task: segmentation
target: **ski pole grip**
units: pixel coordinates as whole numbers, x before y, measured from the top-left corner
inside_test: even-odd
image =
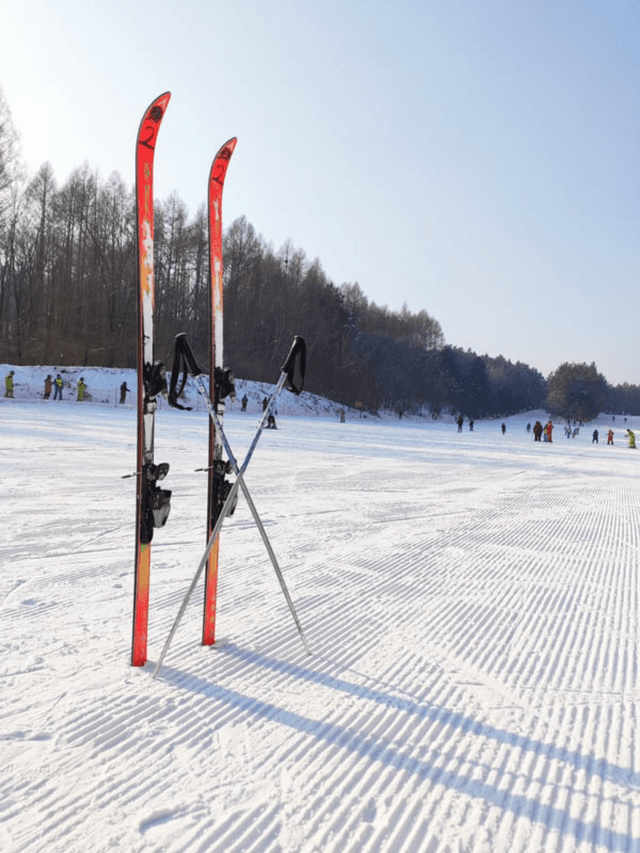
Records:
[[[306,343],[303,337],[296,335],[294,337],[292,345],[284,364],[281,369],[282,373],[286,374],[287,383],[286,388],[298,396],[302,392],[304,385],[306,366]],[[298,387],[293,381],[296,359],[299,357],[300,383]]]

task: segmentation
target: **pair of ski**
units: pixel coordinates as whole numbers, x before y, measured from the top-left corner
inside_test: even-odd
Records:
[[[138,321],[138,414],[136,516],[136,540],[133,628],[131,663],[142,667],[147,661],[147,645],[151,548],[154,529],[166,523],[170,510],[171,492],[158,486],[170,470],[168,463],[156,464],[154,460],[154,431],[158,395],[168,396],[170,404],[176,405],[175,379],[172,375],[172,393],[168,394],[165,366],[154,358],[154,215],[153,170],[157,135],[171,96],[168,91],[152,102],[146,111],[139,127],[136,150],[136,188],[139,298]],[[224,518],[232,511],[228,496],[242,487],[258,522],[243,476],[248,461],[238,470],[222,428],[225,398],[232,389],[230,372],[223,367],[223,280],[221,203],[225,176],[238,139],[232,138],[225,143],[216,154],[210,170],[208,190],[210,288],[210,324],[209,391],[205,395],[210,414],[209,441],[207,530],[207,548],[196,577],[206,568],[202,643],[209,646],[215,642],[215,628],[220,526]],[[225,478],[235,464],[238,475],[232,487]],[[298,620],[287,592],[286,597],[304,641]],[[222,457],[226,444],[229,463]],[[285,590],[284,581],[278,566],[279,580]],[[191,354],[192,368],[200,373]],[[176,625],[163,652],[164,656]]]

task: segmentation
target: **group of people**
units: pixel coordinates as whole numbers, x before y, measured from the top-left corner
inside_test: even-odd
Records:
[[[542,441],[544,435],[544,442],[552,443],[552,438],[554,425],[550,418],[546,425],[543,427],[541,422],[537,419],[533,427],[534,441]],[[530,429],[528,424],[527,431]]]
[[[63,380],[59,372],[54,379],[49,373],[44,381],[44,399],[49,400],[53,388],[54,394],[54,400],[62,400]],[[86,388],[86,384],[81,376],[77,390],[77,399],[80,401],[84,400]]]
[[[464,418],[462,414],[458,417],[457,422],[458,428],[458,432],[462,432],[464,422]],[[474,420],[470,418],[469,421],[469,430],[473,432],[474,426]]]
[[[53,388],[54,394],[53,400],[62,400],[62,394],[64,383],[61,375],[59,372],[54,379],[49,373],[44,380],[44,399],[49,400]],[[83,377],[80,377],[77,387],[77,401],[84,401],[86,394],[86,384]]]
[[[60,373],[57,373],[55,378],[49,373],[44,380],[44,387],[43,400],[49,400],[53,390],[53,399],[62,401],[64,381]],[[6,385],[5,397],[10,398],[14,398],[14,381],[15,371],[11,370],[5,377],[5,387]],[[87,391],[87,387],[84,377],[80,377],[77,386],[77,401],[81,402],[90,399]],[[130,391],[125,380],[120,387],[120,404],[124,404],[126,400],[126,394]]]
[[[553,423],[550,419],[544,428],[540,421],[536,421],[533,428],[534,438],[535,441],[541,441],[544,433],[544,441],[552,442]],[[575,438],[579,433],[579,427],[574,427],[572,431],[570,424],[565,427],[565,434],[567,438]],[[635,435],[632,429],[628,429],[624,432],[629,441],[629,447],[635,449],[636,445],[635,440]],[[607,445],[614,445],[614,433],[612,429],[607,430]],[[592,436],[592,443],[599,443],[599,433],[598,429],[594,429]],[[527,432],[530,428],[530,424],[527,424]]]
[[[612,429],[609,429],[607,433],[607,445],[614,445],[614,434]],[[599,443],[599,433],[597,429],[594,429],[592,436],[592,443]],[[627,430],[627,434],[632,431]],[[633,447],[634,445],[629,444]]]
[[[544,427],[540,420],[536,420],[532,428],[531,423],[527,423],[526,429],[528,434],[533,430],[534,441],[552,443],[554,426],[553,422],[550,418]],[[580,427],[576,426],[572,429],[569,425],[565,427],[565,436],[568,438],[574,438],[578,436]],[[627,429],[625,434],[629,441],[629,447],[635,449],[636,445],[635,440],[635,435],[632,429]],[[614,432],[610,428],[607,433],[607,445],[614,445]],[[592,434],[592,443],[599,443],[599,431],[595,428]],[[464,420],[461,415],[456,422],[458,426],[458,432],[462,432],[462,428]],[[506,433],[506,425],[503,421],[501,425],[501,431],[503,435]],[[469,421],[471,431],[473,428],[473,421]]]
[[[61,374],[59,372],[54,379],[51,374],[47,375],[44,381],[44,391],[43,396],[44,400],[49,400],[53,389],[54,395],[53,400],[62,400],[62,395],[64,384]],[[5,377],[5,398],[14,398],[14,381],[15,371],[11,370]],[[77,401],[83,401],[86,399],[86,384],[82,376],[77,384]]]

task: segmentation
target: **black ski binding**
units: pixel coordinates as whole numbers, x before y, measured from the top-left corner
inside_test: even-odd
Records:
[[[169,463],[161,463],[157,465],[151,463],[146,468],[144,473],[147,481],[155,484],[155,482],[164,479],[168,473],[170,467]]]
[[[216,406],[220,401],[224,401],[228,396],[232,402],[236,402],[235,383],[235,378],[230,368],[223,368],[215,367],[215,381],[214,385],[215,391],[215,401]]]
[[[140,515],[140,543],[147,544],[152,541],[154,528],[164,527],[170,512],[170,502],[172,491],[159,488],[156,484],[166,476],[170,467],[168,463],[162,463],[157,465],[150,463],[143,468],[142,475],[143,482],[142,497],[142,503]]]
[[[215,474],[214,482],[214,486],[211,504],[212,512],[212,527],[224,505],[232,486],[225,478],[229,474],[234,470],[229,460],[215,460],[212,467]],[[228,515],[232,516],[237,505],[237,492],[235,498],[229,510]]]

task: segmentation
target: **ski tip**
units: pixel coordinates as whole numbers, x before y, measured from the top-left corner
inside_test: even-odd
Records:
[[[237,137],[232,137],[219,148],[212,162],[209,177],[209,200],[210,212],[215,209],[215,220],[219,221],[220,217],[219,202],[224,184],[226,173],[237,142]]]
[[[226,161],[230,160],[237,144],[237,137],[232,137],[221,146],[215,156],[212,166],[212,169],[219,160]]]
[[[152,110],[156,110],[160,109],[163,115],[171,98],[171,91],[166,91],[153,100],[149,105],[145,114],[146,118]]]
[[[146,148],[153,152],[155,145],[158,128],[161,123],[171,96],[171,92],[166,92],[153,100],[146,109],[141,120],[138,132],[138,150]]]

